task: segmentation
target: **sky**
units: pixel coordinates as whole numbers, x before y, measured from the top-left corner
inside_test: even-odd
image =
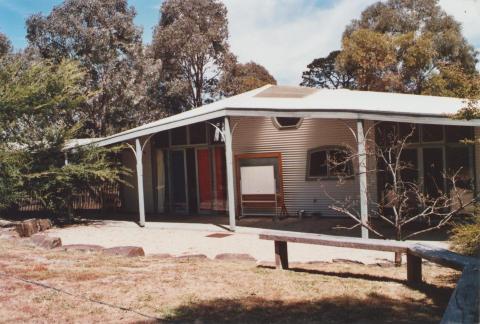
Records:
[[[254,61],[265,66],[280,84],[295,85],[300,83],[302,70],[315,58],[325,56],[330,52],[340,48],[341,36],[345,27],[352,19],[357,18],[366,7],[379,0],[223,0],[228,10],[231,48],[241,62]],[[20,49],[26,47],[25,32],[25,19],[31,14],[41,12],[47,15],[54,6],[59,4],[64,0],[0,0],[0,32],[7,34],[16,49]],[[442,8],[462,23],[464,35],[473,46],[480,51],[480,0],[439,0]],[[143,38],[145,43],[151,42],[153,27],[158,21],[161,0],[127,0],[137,11],[136,24],[143,27]]]

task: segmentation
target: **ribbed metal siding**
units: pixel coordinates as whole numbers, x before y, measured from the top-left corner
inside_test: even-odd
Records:
[[[233,154],[278,152],[282,153],[284,187],[286,208],[290,214],[294,214],[299,210],[305,210],[310,213],[319,212],[324,216],[340,216],[329,208],[332,203],[331,195],[334,199],[343,200],[350,197],[354,199],[358,199],[359,189],[358,178],[347,180],[342,185],[335,180],[306,181],[307,150],[326,145],[347,145],[355,148],[355,140],[348,127],[356,128],[355,121],[324,119],[305,119],[298,129],[288,129],[280,130],[276,128],[270,118],[256,117],[239,117],[232,120],[236,126],[233,138]],[[369,180],[369,189],[374,191],[375,179],[372,175]]]

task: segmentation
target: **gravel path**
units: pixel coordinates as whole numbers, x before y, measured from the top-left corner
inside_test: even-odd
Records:
[[[72,244],[93,244],[105,247],[124,246],[142,246],[146,254],[169,254],[176,256],[195,254],[203,254],[210,258],[223,253],[248,254],[254,257],[257,261],[268,262],[274,262],[273,242],[258,239],[258,234],[262,229],[238,227],[236,233],[231,233],[221,227],[211,224],[165,223],[147,223],[145,229],[132,222],[116,221],[106,221],[88,225],[82,225],[64,228],[55,228],[48,231],[49,235],[61,237],[63,245]],[[289,258],[291,262],[306,262],[325,261],[330,262],[335,259],[346,259],[367,264],[381,263],[393,260],[393,253],[321,246],[293,243],[289,243]],[[429,242],[425,243],[445,248],[447,244],[443,242]],[[224,237],[208,237],[216,233],[226,234]]]

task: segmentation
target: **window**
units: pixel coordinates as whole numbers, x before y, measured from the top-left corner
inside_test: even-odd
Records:
[[[171,144],[174,145],[187,145],[187,128],[185,127],[178,127],[180,128],[175,128],[171,130]]]
[[[294,129],[299,128],[303,120],[303,118],[291,117],[277,117],[273,118],[273,120],[274,125],[279,129]]]
[[[353,165],[352,161],[348,159],[349,152],[346,148],[340,147],[322,147],[308,151],[307,170],[307,180],[315,180],[321,178],[349,177],[353,176]]]
[[[189,137],[190,141],[189,144],[205,144],[207,143],[206,136],[206,124],[204,123],[196,123],[198,124],[193,124],[189,126]]]

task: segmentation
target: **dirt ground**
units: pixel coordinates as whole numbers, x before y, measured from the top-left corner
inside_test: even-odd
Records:
[[[194,258],[172,258],[159,255],[131,258],[107,256],[103,254],[40,249],[29,245],[26,239],[0,239],[0,322],[36,322],[40,323],[61,322],[185,322],[206,323],[229,322],[260,323],[266,322],[287,323],[306,323],[313,322],[336,323],[438,323],[451,295],[459,274],[454,271],[430,265],[424,265],[424,284],[410,287],[405,282],[406,268],[370,266],[347,263],[294,264],[291,271],[283,271],[245,261],[222,261]]]

